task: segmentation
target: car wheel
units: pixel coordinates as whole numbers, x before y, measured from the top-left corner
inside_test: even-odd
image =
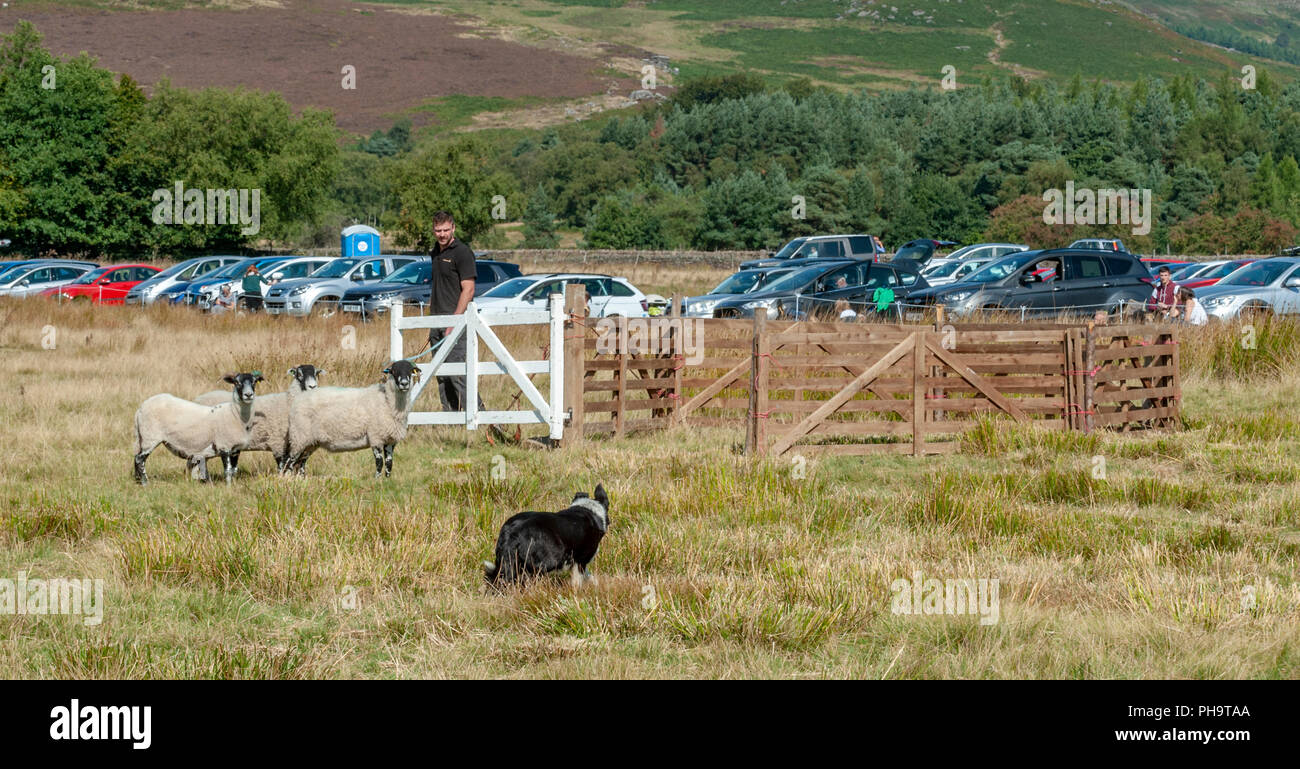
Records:
[[[321,297],[314,302],[312,314],[318,317],[325,318],[334,317],[339,311],[339,299],[335,297]]]

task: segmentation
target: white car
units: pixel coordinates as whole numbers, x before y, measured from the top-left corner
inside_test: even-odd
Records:
[[[961,281],[982,267],[995,261],[995,257],[981,257],[962,260],[946,260],[942,263],[932,266],[928,265],[922,274],[927,283],[932,286],[944,285]]]
[[[582,283],[590,296],[588,312],[590,317],[608,317],[613,316],[648,317],[648,303],[645,295],[623,278],[603,275],[572,273],[543,273],[526,275],[508,280],[494,287],[474,300],[480,309],[501,312],[546,309],[550,295],[554,293],[564,294],[566,283]]]

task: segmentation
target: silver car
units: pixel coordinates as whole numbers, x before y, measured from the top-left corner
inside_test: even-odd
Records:
[[[348,289],[358,285],[381,281],[389,274],[407,264],[430,257],[413,256],[351,257],[337,258],[307,277],[279,282],[265,291],[264,308],[268,314],[302,316],[314,314],[329,316],[339,311],[339,302]]]
[[[188,259],[171,266],[159,273],[133,287],[127,294],[124,300],[124,304],[147,306],[153,304],[163,291],[178,285],[191,282],[218,268],[244,259],[246,257],[231,256],[205,256]]]
[[[18,298],[25,298],[50,288],[61,286],[76,280],[94,267],[85,263],[60,263],[51,261],[12,267],[0,273],[0,296],[8,296]]]
[[[1264,314],[1300,314],[1300,258],[1277,257],[1263,259],[1244,265],[1214,285],[1195,290],[1196,296],[1208,315],[1225,321],[1237,317]]]

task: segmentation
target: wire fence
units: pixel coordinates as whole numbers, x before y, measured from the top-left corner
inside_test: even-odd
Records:
[[[877,302],[859,300],[829,299],[796,295],[790,317],[795,320],[806,320],[814,317],[850,321],[864,321],[901,322],[918,320],[937,313],[939,305],[914,303],[898,300],[893,301],[884,309],[879,309]],[[1094,315],[1100,310],[1109,316],[1118,309],[1118,318],[1141,317],[1146,311],[1145,303],[1137,300],[1126,300],[1118,305],[1111,303],[1034,307],[1028,306],[992,309],[968,314],[975,315],[981,314],[1024,321],[1045,317],[1073,317]]]

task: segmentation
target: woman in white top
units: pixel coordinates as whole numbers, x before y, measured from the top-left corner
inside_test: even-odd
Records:
[[[1193,290],[1189,288],[1178,287],[1178,294],[1183,303],[1183,320],[1190,325],[1202,326],[1208,324],[1208,316],[1201,304],[1196,298]]]
[[[846,299],[837,300],[833,310],[838,314],[838,320],[848,322],[857,320],[857,314],[850,306]]]

